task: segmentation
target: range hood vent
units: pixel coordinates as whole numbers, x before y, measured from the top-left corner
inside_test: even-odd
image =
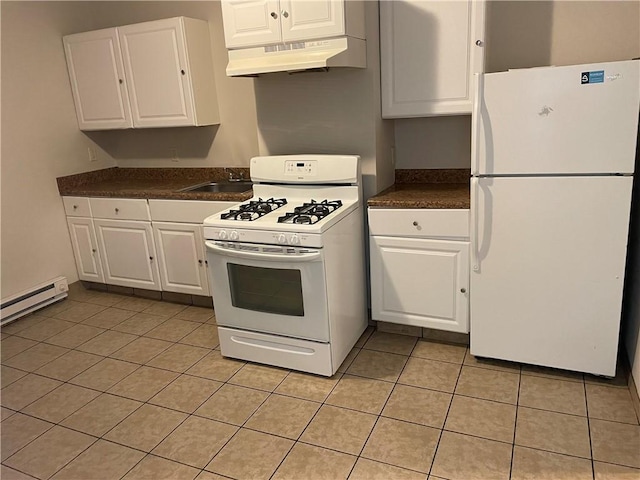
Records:
[[[356,38],[346,37],[279,44],[260,47],[229,50],[229,62],[226,70],[227,76],[254,76],[267,73],[280,72],[293,72],[309,70],[325,69],[329,67],[345,67],[366,68],[366,41]]]

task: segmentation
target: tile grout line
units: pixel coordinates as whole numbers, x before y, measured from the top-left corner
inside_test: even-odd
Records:
[[[511,479],[513,475],[513,467],[515,455],[516,438],[518,417],[518,412],[520,407],[519,403],[520,399],[520,393],[522,385],[522,368],[520,368],[520,374],[518,380],[518,387],[516,397],[514,425],[514,429],[512,438],[511,453],[510,465],[509,472],[509,479]]]
[[[38,398],[26,405],[21,409],[17,411],[16,412],[16,413],[20,413],[22,414],[41,421],[45,421],[53,425],[50,428],[43,432],[39,435],[23,446],[11,455],[4,460],[8,460],[16,454],[18,453],[29,445],[34,442],[43,435],[54,428],[55,426],[59,426],[61,428],[65,428],[93,438],[96,439],[90,445],[81,452],[66,463],[53,474],[55,474],[64,468],[70,463],[96,443],[97,441],[102,440],[110,442],[112,441],[104,438],[105,436],[119,425],[136,412],[144,405],[152,405],[158,407],[160,407],[152,404],[150,404],[146,401],[144,402],[140,402],[141,403],[137,408],[130,412],[130,413],[108,430],[102,435],[98,437],[94,435],[88,434],[85,432],[71,428],[61,425],[61,423],[69,417],[76,413],[85,406],[92,402],[103,394],[107,394],[116,396],[120,398],[124,398],[130,400],[138,401],[139,402],[139,400],[131,399],[130,398],[110,393],[106,390],[100,390],[80,385],[73,384],[68,381],[61,381],[61,383],[57,387]],[[65,417],[59,422],[52,422],[23,412],[22,410],[26,408],[32,404],[38,401],[54,391],[60,388],[65,384],[69,384],[70,385],[88,389],[94,391],[99,392],[99,395],[97,396],[92,400],[79,408]],[[119,383],[140,369],[143,365],[136,364],[132,362],[126,362],[135,364],[139,368],[137,368],[129,374],[124,377],[117,382],[113,385],[112,385],[108,388],[111,388]],[[166,436],[159,442],[154,447],[154,448],[167,438],[174,431],[192,415],[187,414],[187,417]],[[80,375],[93,366],[94,365],[92,365],[86,369],[76,375],[70,379],[68,380],[71,380],[79,375]],[[45,378],[50,378],[43,375],[36,374],[35,372],[27,372],[27,375],[31,374],[44,377]],[[41,343],[46,343],[44,344],[51,345],[43,341],[39,341],[34,345],[30,348],[32,348]],[[65,353],[49,361],[48,363],[50,363],[58,358],[59,358],[69,352],[65,352]],[[146,454],[143,458],[143,459],[147,457],[145,456],[151,453],[149,452],[145,452],[141,450],[139,450]],[[108,356],[107,357],[103,357],[103,359],[96,363],[95,365],[107,358],[112,358]],[[128,448],[132,448],[130,445],[119,444]],[[175,378],[177,379],[180,375],[185,372],[181,372],[183,373],[178,373],[178,377]],[[18,354],[22,353],[27,350],[29,350],[30,349],[28,348]],[[77,325],[83,322],[74,323]],[[111,307],[108,307],[101,311],[103,311]],[[175,346],[178,342],[173,342]],[[56,381],[60,381],[59,379],[53,379]],[[97,315],[101,312],[98,312],[94,315]],[[193,363],[195,365],[199,360]],[[76,349],[69,349],[69,351],[74,350]],[[111,442],[114,443],[118,444],[120,443],[116,442]],[[88,319],[92,317],[91,316],[86,318]],[[39,367],[38,368],[38,369],[42,367],[43,365]],[[138,450],[138,449],[133,448],[134,450]],[[168,320],[174,317],[170,317]],[[125,345],[121,348],[124,348],[126,345]],[[97,355],[101,357],[103,356],[101,355]],[[185,413],[183,412],[179,412],[183,414]],[[127,345],[130,343],[132,343],[130,341]],[[215,393],[213,391],[212,395]],[[182,312],[182,310],[179,312],[178,313]],[[86,352],[81,352],[84,353],[88,353]],[[23,338],[25,337],[21,337],[19,338]],[[178,372],[174,372],[172,373],[176,373]],[[161,407],[159,408],[163,408],[165,407]],[[96,337],[99,336],[98,334]],[[140,338],[140,336],[137,337]],[[117,351],[121,349],[116,350]],[[73,327],[68,327],[71,328]],[[106,329],[109,330],[111,329]],[[63,332],[58,332],[61,333]],[[66,347],[61,347],[64,348]],[[111,352],[114,353],[116,352]],[[182,462],[177,462],[180,463]]]
[[[383,417],[382,414],[395,390],[397,385],[404,385],[398,383],[410,359],[412,354],[415,350],[420,338],[418,336],[411,350],[407,356],[407,360],[405,361],[401,370],[398,375],[398,378],[393,382],[393,386],[382,407],[370,432],[362,447],[352,468],[349,473],[350,477],[357,463],[360,458],[366,459],[368,458],[362,456],[362,454],[377,425],[380,418],[391,418],[389,417]],[[377,330],[374,330],[369,336],[369,337],[363,346],[363,350],[369,340]],[[381,460],[374,460],[376,461],[399,468],[406,468],[380,461]],[[406,422],[416,425],[421,425],[413,422]],[[398,421],[403,421],[398,419],[392,419]],[[411,469],[407,469],[414,471],[418,472],[418,471]],[[429,471],[426,472],[428,478]],[[386,352],[389,353],[396,353],[394,352]],[[435,450],[434,452],[434,459],[435,457]],[[430,471],[431,466],[430,464],[429,469]],[[424,474],[424,472],[420,472],[419,473]]]
[[[207,463],[203,468],[203,472],[206,468],[215,458],[243,428],[247,428],[248,430],[257,431],[246,427],[245,426],[246,424],[253,415],[258,411],[261,406],[265,404],[268,399],[272,396],[274,392],[284,381],[290,374],[292,370],[288,370],[287,373],[274,389],[265,398],[248,416],[240,426],[232,424],[230,424],[239,428],[222,446],[216,453]],[[229,379],[230,380],[247,365],[250,363],[246,362],[225,381],[221,383],[224,383],[206,400],[208,401],[217,392],[225,385],[229,385],[234,387],[251,388],[246,386],[229,383]],[[282,461],[284,460],[295,444],[295,440],[294,443],[285,456]],[[210,420],[214,420],[207,417],[202,417]],[[260,391],[264,391],[265,390],[256,389]],[[201,406],[207,402],[205,401]],[[193,414],[194,416],[197,409]],[[221,423],[227,423],[226,421]],[[280,438],[286,438],[285,436]],[[279,466],[276,467],[276,471]],[[266,433],[259,431],[261,433]],[[275,435],[279,437],[281,436]]]
[[[585,403],[585,407],[588,433],[589,437],[590,455],[590,459],[592,474],[592,478],[596,479],[595,478],[595,467],[593,451],[593,441],[591,433],[591,429],[589,413],[589,405],[587,391],[587,387],[585,382],[583,382],[583,388]]]
[[[434,448],[433,456],[429,470],[427,473],[427,478],[431,475],[438,451],[443,434],[444,430],[445,432],[446,421],[450,412],[453,401],[456,394],[457,387],[461,376],[464,365],[464,359],[466,358],[466,354],[469,350],[468,345],[465,352],[465,356],[463,359],[459,369],[455,384],[451,393],[451,398],[448,405],[446,413],[444,417],[442,427],[439,434],[435,449]]]
[[[157,444],[155,448],[170,435],[191,416],[195,416],[199,418],[209,418],[207,417],[202,417],[194,413],[199,407],[190,414],[182,411],[149,403],[150,399],[146,400],[148,401],[142,402],[142,404],[117,424],[105,433],[103,436],[96,439],[87,449],[94,445],[98,440],[102,439],[106,435],[118,425],[141,407],[142,405],[147,404],[169,409],[170,410],[179,412],[187,415],[185,419],[168,434]],[[184,371],[182,372],[175,372],[171,370],[167,370],[168,371],[179,374],[176,378],[164,387],[161,390],[151,397],[152,398],[159,393],[164,390],[175,381],[183,375],[191,376],[197,378],[204,378],[202,379],[212,380],[211,378],[205,377],[200,377],[200,376],[187,373],[188,370],[198,363],[204,358],[212,353],[215,349],[208,348],[209,352]],[[238,431],[243,428],[247,428],[249,430],[256,431],[260,430],[254,430],[245,426],[248,421],[263,404],[276,393],[275,391],[282,382],[293,372],[288,371],[284,378],[280,382],[273,390],[269,391],[269,395],[265,399],[249,416],[245,421],[242,426],[238,427]],[[382,412],[387,404],[393,392],[397,385],[404,385],[398,383],[400,376],[404,370],[412,354],[411,352],[404,364],[401,372],[397,380],[393,384],[393,388],[391,392],[387,398],[381,412],[377,415],[376,422],[365,442],[365,446],[380,417],[382,417]],[[519,377],[518,394],[516,404],[516,427],[514,427],[514,439],[513,443],[512,448],[511,469],[513,466],[513,459],[515,443],[515,439],[517,424],[517,412],[521,405],[518,406],[520,393],[522,376],[522,369],[518,372],[520,373]],[[308,426],[313,420],[317,414],[320,409],[319,408],[303,430],[302,432],[294,442],[292,446],[284,457],[282,461],[274,471],[273,475],[277,469],[287,457],[296,443],[301,443],[306,444],[306,442],[302,442],[299,440],[304,432]],[[144,364],[139,364],[135,362],[128,362],[130,361],[116,359],[110,356],[104,357],[101,355],[97,355],[103,357],[97,364],[106,358],[110,358],[114,360],[124,361],[128,363],[132,363],[139,367],[128,375],[119,380],[115,385],[116,385],[137,371],[143,366],[147,366],[148,362]],[[47,345],[53,345],[58,347],[62,346],[47,343],[47,339],[40,341],[36,341],[32,339],[29,339],[25,337],[20,337],[19,335],[15,335],[15,336],[36,342],[36,344],[15,355],[18,355],[38,345],[43,343]],[[76,386],[76,385],[71,383],[67,381],[63,381],[63,382],[51,391],[40,397],[24,407],[23,409],[36,402],[45,396],[55,391],[61,387],[65,383]],[[245,363],[243,366],[224,382],[222,382],[223,385],[226,384],[237,386],[241,386],[245,388],[254,388],[252,387],[245,387],[242,385],[236,385],[228,382],[236,373],[244,368],[249,363]],[[535,377],[542,378],[546,378],[552,380],[563,381],[573,383],[578,383],[570,381],[572,380],[568,380],[561,378],[551,378],[535,375],[529,375]],[[594,470],[594,465],[592,445],[591,432],[589,427],[590,442],[591,454],[592,474]],[[111,393],[106,392],[108,391],[97,390],[79,385],[81,387],[96,391],[100,393],[100,394],[107,393],[107,394],[129,399],[129,397],[122,397],[118,395]],[[340,380],[339,378],[338,381],[333,387],[330,392],[321,403],[321,407],[326,404],[326,401],[337,386]],[[23,448],[30,444],[45,433],[55,426],[61,423],[54,423],[52,427],[47,430],[34,439],[26,445],[24,446],[12,455],[12,456]],[[27,374],[32,374],[40,376],[47,378],[51,378],[44,375],[39,374],[34,371],[32,372],[26,371],[13,367],[9,367],[26,373]],[[583,417],[580,415],[561,412],[557,412],[553,410],[547,410],[536,408],[534,409],[538,410],[549,411],[551,412],[570,415],[578,417]],[[447,412],[445,416],[445,423],[450,411],[453,399],[455,395],[455,387],[453,395],[452,393],[452,398],[450,402],[449,401],[449,406]],[[435,456],[437,452],[437,447],[439,444],[442,434],[442,432],[446,430],[443,425],[442,430],[441,428],[440,436],[438,440],[438,444],[436,445],[436,449],[434,452],[434,459],[435,461]],[[210,394],[208,398],[201,403],[200,406],[210,399],[221,387],[220,387]],[[151,452],[142,452],[146,454],[143,459],[150,455],[155,456],[161,458],[166,458],[156,454],[152,454]],[[456,387],[462,371],[464,364],[460,364],[460,368],[456,382]],[[170,320],[175,319],[175,316],[181,312],[175,313],[175,315],[164,320],[160,325]],[[191,333],[191,332],[182,337],[179,341],[173,341],[173,346],[180,344],[179,342]],[[588,402],[586,399],[586,383],[583,379],[583,388],[585,391],[585,400],[588,406]],[[171,345],[164,350],[155,355],[150,361],[151,361],[159,355],[161,354],[169,348],[171,348]],[[66,467],[66,465],[77,458],[77,456],[81,455],[86,449],[79,454],[62,467],[61,469]],[[365,348],[366,344],[366,340],[365,343],[360,350],[364,349],[372,351],[377,351],[379,350],[374,350],[370,348]],[[120,350],[126,347],[130,342],[128,344],[121,347],[109,355],[112,355],[116,353]],[[144,333],[141,335],[135,335],[139,338],[154,338],[152,337],[146,337]],[[364,446],[363,447],[360,452],[356,457],[356,463],[358,458],[365,458],[360,456],[364,448]],[[201,326],[209,323],[207,322],[197,322],[193,321],[191,322],[200,324]],[[300,398],[290,395],[279,393],[279,395],[286,396],[294,398]],[[453,362],[449,362],[441,360],[429,359],[430,360],[442,362],[447,363],[455,363]],[[47,362],[50,363],[64,355],[69,352],[65,352],[65,354],[59,356],[54,359]],[[338,407],[343,408],[355,411],[360,412],[360,410],[353,409],[346,407]],[[181,462],[167,458],[167,459],[167,460],[186,465]],[[23,412],[19,410],[15,413],[21,413],[22,415],[31,416],[31,415],[23,413]],[[588,408],[586,417],[588,422],[591,420],[588,414]],[[467,365],[467,366],[479,368],[485,368],[480,366]],[[76,376],[81,374],[88,369],[92,367],[91,366],[86,369],[76,375]],[[417,387],[426,390],[431,390],[431,389],[424,387]],[[629,423],[623,422],[611,421],[617,423],[627,424]],[[358,375],[353,375],[363,378],[371,378]],[[356,359],[360,352],[357,353],[352,362]],[[72,322],[78,325],[83,323],[81,322]],[[370,339],[373,333],[370,333],[367,340]],[[218,454],[224,447],[224,445],[218,450]],[[339,372],[342,374],[340,378],[344,376],[345,372]],[[5,388],[14,383],[15,382],[10,382],[12,383],[6,385]],[[414,424],[419,425],[421,424],[412,422],[406,422]],[[76,412],[71,413],[73,414],[68,415],[65,419],[72,415]],[[95,436],[89,434],[90,437],[96,438]],[[109,442],[116,443],[118,442],[113,442],[109,440],[104,440]],[[433,465],[433,460],[431,465],[430,470],[432,469]],[[355,462],[352,468],[352,472],[355,467]],[[67,349],[70,351],[75,351],[75,349]],[[412,350],[412,353],[417,343],[417,341]],[[342,453],[346,453],[338,450],[335,451]],[[10,358],[14,358],[12,356],[4,360],[8,360]],[[128,448],[133,448],[126,445],[123,445]],[[381,351],[387,353],[395,353],[393,352],[389,352]],[[487,368],[490,370],[495,370],[497,369]],[[88,435],[84,432],[79,432],[86,435]],[[540,449],[534,449],[536,450],[547,451]],[[492,401],[494,400],[484,399],[488,401]],[[196,327],[194,331],[199,328],[201,327]],[[111,328],[104,330],[113,330]],[[159,368],[157,367],[148,367],[151,368]],[[193,466],[189,465],[189,467],[194,468]],[[202,469],[201,468],[201,472],[206,470]],[[498,401],[496,403],[504,403]],[[37,417],[32,418],[38,418],[38,420],[42,420]],[[572,454],[568,456],[574,457]],[[94,315],[97,315],[101,312],[99,312]],[[56,318],[54,317],[46,317],[49,318]],[[76,350],[83,353],[88,353],[84,352]],[[424,358],[422,357],[414,357],[417,358]],[[583,457],[575,457],[578,458],[585,458]],[[10,333],[8,337],[12,336]],[[144,313],[142,312],[135,312],[138,313]],[[192,320],[183,320],[186,321],[190,321]],[[207,348],[205,347],[198,347],[201,348]],[[526,407],[529,408],[535,408],[533,407]],[[476,437],[479,438],[485,438],[483,437]],[[105,308],[111,308],[110,306]],[[197,345],[191,345],[197,347]],[[67,348],[66,346],[61,348]],[[61,381],[57,379],[53,380]],[[603,385],[609,387],[609,385]],[[432,391],[438,391],[437,389]],[[281,438],[287,438],[286,436]],[[469,397],[472,398],[477,398],[475,397]],[[50,422],[47,420],[48,423],[52,423]],[[70,428],[68,427],[62,427],[65,428]],[[225,421],[221,423],[226,423]],[[261,433],[266,433],[265,431]],[[279,435],[274,435],[279,437]],[[380,463],[385,463],[384,461]],[[125,319],[123,322],[127,320]],[[161,370],[165,370],[167,369],[163,369]],[[74,328],[73,327],[68,328]],[[475,436],[476,435],[470,435]],[[182,311],[185,309],[181,310]],[[87,317],[90,318],[92,317]],[[118,325],[118,324],[113,327]],[[97,327],[100,328],[102,327]],[[348,366],[347,369],[348,371]],[[512,372],[507,372],[510,373]],[[71,377],[74,378],[76,377]],[[17,381],[20,379],[16,380]],[[111,388],[113,387],[108,387]],[[256,389],[259,390],[261,389]],[[82,408],[84,407],[79,407]],[[209,419],[212,420],[214,419]],[[236,426],[238,425],[233,425]],[[70,429],[73,430],[75,429]],[[324,448],[326,447],[321,447]],[[328,449],[331,450],[333,449]],[[388,464],[391,465],[393,464]],[[133,468],[136,466],[132,467]]]

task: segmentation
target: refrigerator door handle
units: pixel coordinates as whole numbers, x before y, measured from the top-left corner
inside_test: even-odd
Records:
[[[479,179],[475,177],[471,177],[471,207],[470,211],[471,231],[471,266],[473,271],[477,273],[480,269],[479,260],[479,232],[478,217],[479,207],[478,203],[479,199]]]
[[[483,74],[479,73],[474,73],[474,97],[472,113],[472,128],[471,147],[472,151],[471,162],[471,169],[472,175],[479,175],[479,150],[481,111],[481,103],[483,91]]]

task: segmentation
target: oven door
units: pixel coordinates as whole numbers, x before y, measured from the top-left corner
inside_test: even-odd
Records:
[[[223,326],[325,342],[329,342],[329,328],[323,250],[227,242],[205,241],[217,323]]]

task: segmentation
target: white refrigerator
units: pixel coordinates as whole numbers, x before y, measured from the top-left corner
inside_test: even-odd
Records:
[[[477,91],[472,130],[470,331],[470,347],[472,355],[609,376],[615,376],[623,288],[640,103],[640,60],[585,65],[523,69],[477,76]]]

